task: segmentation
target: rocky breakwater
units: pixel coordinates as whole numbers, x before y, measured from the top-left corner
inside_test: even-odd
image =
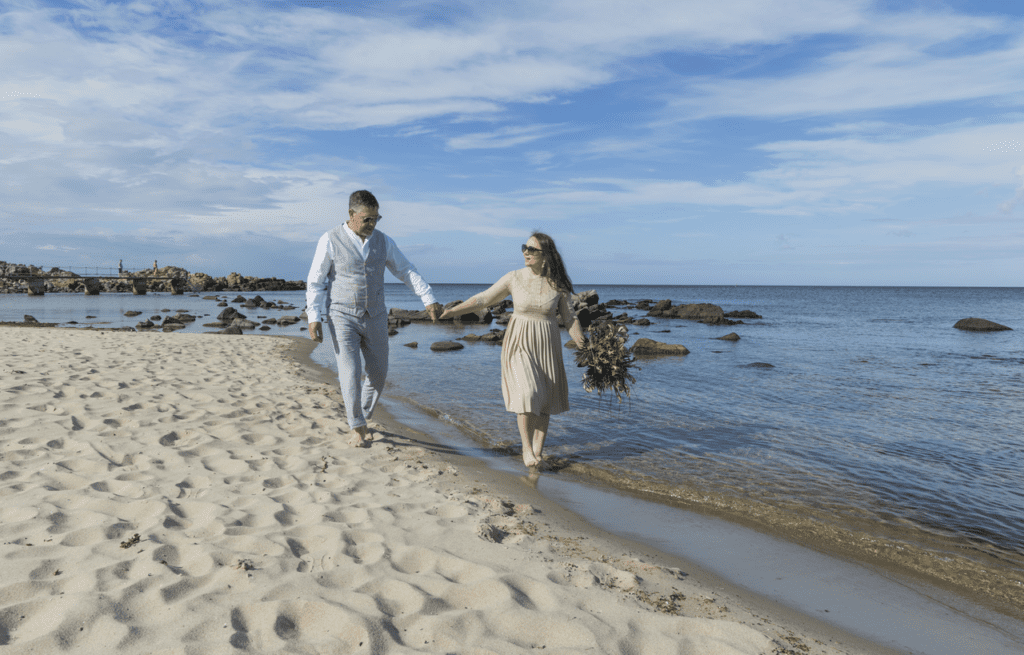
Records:
[[[0,261],[0,293],[23,293],[28,291],[25,278],[34,278],[42,282],[42,290],[46,292],[65,292],[80,293],[86,291],[89,284],[94,292],[129,293],[133,291],[131,279],[142,280],[149,291],[183,292],[219,291],[251,292],[293,290],[305,290],[305,281],[289,281],[277,278],[263,278],[243,275],[233,272],[226,276],[216,277],[201,272],[191,273],[185,269],[175,266],[142,269],[135,271],[124,270],[119,276],[112,267],[110,276],[103,275],[104,269],[98,269],[96,274],[81,275],[55,267],[48,270],[33,265],[17,264]]]

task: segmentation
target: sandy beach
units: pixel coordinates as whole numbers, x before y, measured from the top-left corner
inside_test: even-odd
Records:
[[[527,653],[880,653],[889,652],[725,588],[683,563],[613,538],[533,498],[527,485],[503,484],[481,467],[386,417],[372,424],[376,439],[368,450],[346,447],[344,411],[331,378],[304,358],[312,343],[293,338],[95,331],[5,327],[0,329],[0,640],[4,653],[197,653]]]

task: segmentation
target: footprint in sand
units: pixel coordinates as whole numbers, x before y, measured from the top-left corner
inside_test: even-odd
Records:
[[[296,528],[286,532],[287,543],[294,556],[301,560],[297,568],[299,572],[311,571],[317,573],[329,571],[335,568],[336,564],[335,560],[340,554],[340,536],[338,530],[327,526],[316,525]]]
[[[96,482],[90,486],[97,491],[110,493],[120,497],[136,499],[143,498],[146,494],[145,487],[135,482],[114,479]]]
[[[453,584],[440,598],[453,608],[475,610],[493,609],[512,606],[513,595],[509,586],[497,579],[490,579],[464,584]]]
[[[244,461],[230,458],[228,455],[222,453],[209,457],[205,457],[200,460],[204,467],[214,472],[224,475],[237,475],[250,471],[248,464]]]
[[[152,557],[153,561],[163,564],[176,573],[192,576],[200,576],[208,573],[215,567],[215,562],[209,554],[205,545],[197,545],[182,543],[175,545],[166,544],[154,549]]]
[[[393,617],[418,612],[424,605],[426,597],[422,591],[403,581],[390,579],[380,579],[372,581],[356,590],[357,592],[369,595],[373,598],[378,608],[383,614]]]
[[[365,619],[338,606],[316,601],[295,601],[283,602],[266,602],[243,605],[231,610],[231,624],[235,631],[228,640],[233,648],[254,652],[275,652],[288,649],[290,643],[302,645],[303,652],[361,653],[371,651],[371,638]]]
[[[0,645],[9,645],[28,642],[48,634],[57,629],[63,619],[72,609],[74,602],[71,598],[50,597],[45,599],[31,601],[9,606],[0,611]]]
[[[180,490],[177,498],[199,499],[206,495],[209,491],[211,486],[211,478],[206,476],[188,476],[176,485]]]
[[[411,547],[402,550],[394,554],[391,558],[392,567],[396,570],[403,573],[416,574],[427,572],[433,572],[437,562],[437,557],[434,552],[428,549],[417,547]]]
[[[387,547],[383,544],[384,538],[380,533],[358,530],[344,531],[342,536],[347,545],[344,550],[345,554],[354,559],[358,563],[366,565],[374,564],[387,554]]]

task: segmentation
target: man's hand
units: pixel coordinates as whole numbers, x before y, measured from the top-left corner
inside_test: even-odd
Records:
[[[323,341],[322,324],[321,322],[311,322],[308,327],[310,336],[311,339],[319,343]]]
[[[426,310],[430,316],[432,321],[436,323],[438,319],[439,315],[443,308],[441,304],[435,302],[427,307]]]

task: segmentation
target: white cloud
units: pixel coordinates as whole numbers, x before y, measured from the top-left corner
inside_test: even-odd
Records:
[[[566,127],[555,125],[530,125],[532,126],[506,127],[488,133],[473,133],[451,138],[446,141],[447,147],[456,150],[498,148],[506,148],[527,143],[556,134],[564,132]]]
[[[1024,71],[1024,41],[1021,22],[969,19],[931,20],[912,15],[881,20],[862,36],[867,43],[826,56],[813,63],[810,70],[788,74],[732,79],[703,78],[691,84],[692,93],[678,97],[670,103],[669,118],[688,120],[728,116],[763,117],[794,117],[856,112],[886,108],[918,107],[935,103],[1004,98],[1022,99],[1020,79]],[[928,51],[945,40],[968,33],[984,32],[990,35],[1014,34],[1008,46],[946,56],[933,55]]]

